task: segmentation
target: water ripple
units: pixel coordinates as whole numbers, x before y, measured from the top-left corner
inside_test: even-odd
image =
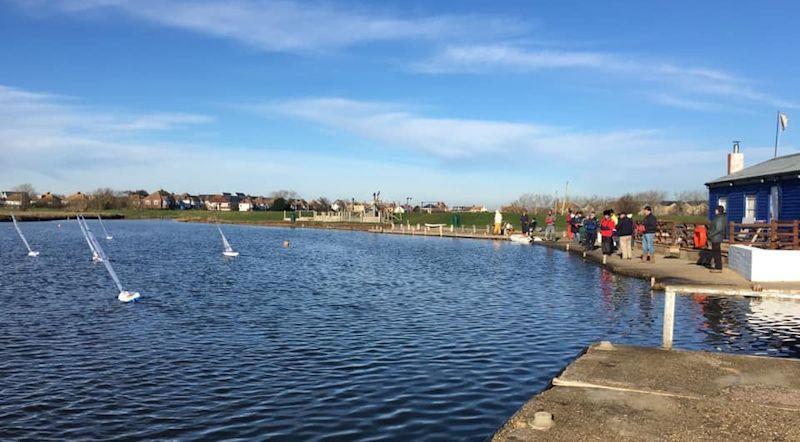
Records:
[[[242,256],[236,259],[223,259],[215,229],[208,225],[153,221],[108,221],[114,240],[105,244],[123,283],[145,295],[136,305],[119,304],[103,267],[92,263],[75,222],[24,224],[29,238],[43,254],[37,259],[28,259],[9,224],[0,227],[0,440],[258,439],[297,440],[483,440],[590,343],[602,339],[640,345],[659,345],[663,297],[651,294],[645,282],[617,276],[559,251],[497,242],[371,235],[366,233],[226,226],[226,234]],[[785,357],[800,357],[800,303],[695,296],[677,298],[675,343],[678,347]],[[280,247],[284,239],[292,241],[289,250]]]

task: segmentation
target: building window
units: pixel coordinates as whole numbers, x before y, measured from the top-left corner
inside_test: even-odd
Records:
[[[718,200],[718,206],[722,206],[725,210],[726,213],[727,211],[727,197],[719,197]]]
[[[756,216],[756,195],[747,195],[745,198],[745,218],[749,220],[755,220]]]

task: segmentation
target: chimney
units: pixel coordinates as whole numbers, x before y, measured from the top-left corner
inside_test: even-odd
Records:
[[[741,171],[744,167],[744,157],[742,153],[740,153],[740,141],[733,141],[733,151],[728,154],[727,161],[727,171],[728,175]]]

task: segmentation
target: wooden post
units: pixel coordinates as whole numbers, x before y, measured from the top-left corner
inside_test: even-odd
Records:
[[[730,245],[734,245],[735,243],[735,223],[730,221],[729,226],[729,241]]]
[[[672,348],[673,342],[674,319],[675,311],[675,293],[672,289],[665,292],[664,305],[663,325],[662,342],[662,348],[668,350]]]
[[[472,227],[472,231],[473,235],[476,234],[476,227],[474,224]]]
[[[671,231],[672,239],[671,237],[673,246],[677,244],[677,223],[673,223],[672,226],[672,233]]]
[[[800,221],[796,220],[794,220],[793,225],[793,249],[798,250],[796,249],[800,249]]]
[[[443,235],[443,226],[440,225],[439,228],[439,236],[442,237]]]
[[[779,240],[778,231],[778,226],[776,220],[772,219],[770,223],[770,249],[777,249]]]

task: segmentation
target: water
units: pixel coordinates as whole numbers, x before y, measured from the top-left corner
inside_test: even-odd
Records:
[[[108,221],[115,240],[103,244],[126,288],[143,293],[142,301],[131,305],[116,301],[117,290],[101,264],[95,264],[75,222],[24,223],[25,230],[42,252],[38,259],[28,258],[10,223],[0,223],[0,439],[195,439],[350,440],[484,440],[591,342],[606,339],[619,343],[659,346],[663,296],[651,294],[644,281],[615,276],[572,255],[544,248],[484,241],[392,236],[354,232],[226,226],[226,232],[242,255],[232,260],[222,256],[215,226],[164,221]],[[789,357],[800,357],[800,303],[678,296],[675,343],[680,348]]]

